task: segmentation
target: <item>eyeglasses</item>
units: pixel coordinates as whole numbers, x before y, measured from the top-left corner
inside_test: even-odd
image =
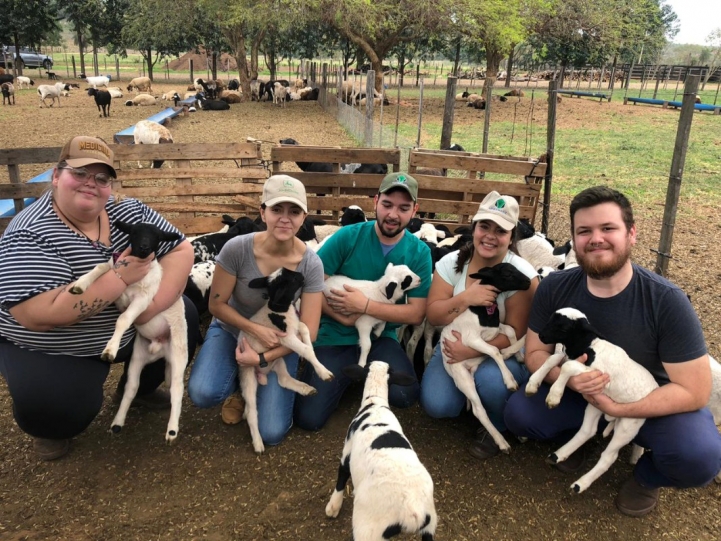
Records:
[[[93,178],[97,186],[103,188],[111,186],[113,179],[108,173],[99,173],[93,174],[84,168],[74,168],[69,166],[67,167],[61,167],[58,169],[64,169],[69,170],[72,176],[79,182],[86,182],[91,178]]]

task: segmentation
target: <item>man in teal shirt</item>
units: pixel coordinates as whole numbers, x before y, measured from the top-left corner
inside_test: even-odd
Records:
[[[417,211],[418,185],[416,179],[406,173],[392,173],[385,177],[374,200],[376,220],[343,227],[330,238],[318,252],[323,263],[326,277],[333,275],[343,275],[353,279],[376,280],[382,276],[388,263],[406,265],[421,278],[421,286],[408,292],[406,302],[399,304],[385,304],[369,300],[361,291],[351,288],[336,293],[323,301],[323,314],[314,348],[317,357],[335,376],[334,380],[324,383],[308,366],[298,378],[318,389],[315,396],[296,396],[295,421],[299,427],[309,430],[317,430],[324,426],[351,382],[342,372],[342,367],[359,362],[358,334],[353,322],[364,312],[388,323],[381,336],[373,340],[368,361],[380,360],[388,363],[394,371],[415,375],[414,367],[396,338],[396,329],[401,324],[420,325],[425,317],[426,301],[431,281],[432,265],[429,247],[405,229]],[[393,385],[389,388],[389,403],[396,407],[407,407],[415,403],[419,394],[419,384],[404,387]]]

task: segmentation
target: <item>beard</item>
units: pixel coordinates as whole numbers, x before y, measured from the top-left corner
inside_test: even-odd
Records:
[[[613,276],[620,270],[621,270],[630,258],[632,250],[631,244],[628,241],[620,253],[613,253],[613,258],[609,261],[591,261],[590,257],[585,253],[577,253],[578,264],[591,279],[599,280],[609,278]]]
[[[378,222],[378,227],[380,232],[383,237],[388,238],[394,238],[399,234],[406,228],[408,224],[403,224],[400,220],[397,225],[388,226],[385,221],[381,222]]]

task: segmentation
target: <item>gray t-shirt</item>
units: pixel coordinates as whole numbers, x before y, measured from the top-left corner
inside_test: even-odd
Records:
[[[240,315],[249,319],[268,301],[263,298],[266,289],[254,289],[247,287],[250,281],[264,276],[258,267],[253,251],[254,238],[257,232],[233,238],[224,245],[216,259],[216,264],[220,265],[225,271],[237,278],[235,287],[229,303]],[[309,293],[322,292],[324,288],[324,271],[322,262],[316,253],[310,249],[306,249],[301,261],[295,270],[303,274],[305,280],[303,288],[299,291],[295,299],[299,298],[302,293]],[[222,328],[237,337],[239,330],[219,320]]]

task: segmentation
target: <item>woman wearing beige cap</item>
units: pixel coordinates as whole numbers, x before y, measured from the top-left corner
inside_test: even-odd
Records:
[[[304,186],[300,181],[287,175],[275,175],[266,180],[261,200],[260,214],[268,230],[237,237],[226,244],[218,255],[210,293],[209,309],[214,318],[192,368],[188,389],[191,400],[202,409],[225,403],[221,413],[225,423],[234,424],[241,421],[242,405],[239,397],[233,395],[238,389],[239,366],[254,366],[283,357],[291,375],[295,375],[298,367],[298,355],[279,345],[278,331],[254,323],[249,320],[267,302],[261,289],[248,288],[250,280],[267,276],[282,267],[302,273],[305,283],[299,294],[302,306],[300,318],[308,327],[313,341],[316,337],[320,319],[324,278],[323,267],[319,257],[296,236],[307,214],[307,200]],[[266,386],[259,386],[257,399],[259,430],[264,443],[271,446],[280,443],[291,427],[295,393],[278,385],[276,373],[270,371]],[[241,351],[237,343],[239,330],[254,336],[270,349],[261,356],[245,342]]]
[[[112,179],[116,177],[113,152],[102,139],[78,135],[64,146],[52,175],[51,189],[14,218],[0,240],[0,370],[8,383],[16,421],[21,429],[35,438],[34,447],[39,459],[52,460],[67,453],[71,438],[82,432],[99,412],[103,402],[103,384],[109,372],[109,365],[99,358],[111,336],[120,313],[114,302],[129,285],[142,279],[147,274],[152,257],[157,257],[164,271],[159,291],[148,309],[137,320],[145,323],[172,304],[183,290],[193,262],[193,249],[185,239],[161,243],[157,252],[144,260],[130,256],[128,235],[115,228],[115,221],[152,223],[167,232],[179,232],[159,214],[137,200],[129,198],[117,201],[111,196]],[[142,372],[136,404],[158,409],[170,407],[168,393],[156,389],[164,381],[165,361],[158,361],[147,366]],[[81,295],[70,295],[68,286],[97,265],[108,261],[112,255],[118,258],[115,270],[103,275]],[[193,354],[199,331],[197,311],[186,298],[190,350]],[[130,361],[135,331],[132,326],[123,337],[116,361]],[[123,374],[115,396],[121,397],[126,378]]]
[[[532,299],[538,284],[538,275],[530,264],[511,251],[519,210],[516,200],[493,191],[485,197],[473,219],[473,241],[458,251],[447,255],[437,263],[428,297],[427,320],[435,326],[446,326],[470,306],[491,306],[496,303],[506,318],[503,322],[513,327],[518,338],[526,334]],[[457,388],[443,366],[441,347],[451,360],[457,362],[480,356],[478,352],[462,344],[456,335],[457,341],[438,344],[423,376],[420,401],[425,411],[434,418],[457,417],[466,406],[466,398]],[[493,362],[482,362],[474,376],[477,391],[490,419],[499,431],[506,431],[502,416],[506,401],[512,392],[507,390],[497,365]],[[482,268],[493,266],[502,262],[510,263],[532,279],[529,291],[512,291],[499,294],[495,289],[467,277]],[[499,449],[482,426],[469,450],[475,458],[484,459],[499,453]],[[506,363],[520,386],[528,380],[529,374],[525,366],[512,357]],[[502,335],[489,342],[500,349],[510,345],[507,337]]]

